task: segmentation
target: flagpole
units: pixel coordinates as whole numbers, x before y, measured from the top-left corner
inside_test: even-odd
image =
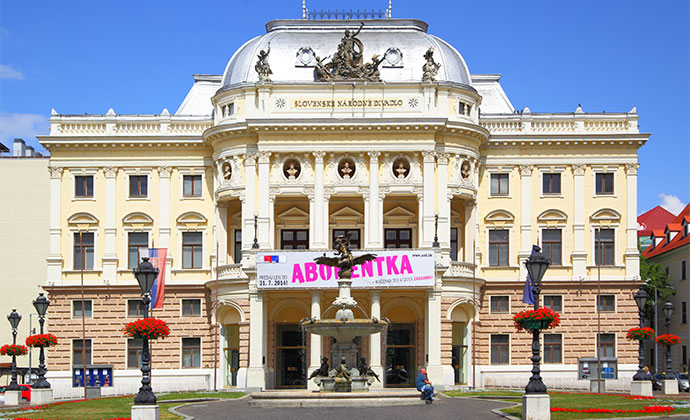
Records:
[[[219,244],[217,241],[216,246],[216,255],[215,290],[215,294],[214,311],[216,320],[216,324],[214,330],[214,392],[218,391],[217,390],[217,377],[218,355],[218,342],[219,338],[218,335],[219,331],[218,326],[218,286],[219,252]],[[214,315],[212,312],[212,316]]]
[[[80,256],[81,254],[80,269],[81,301],[82,335],[82,349],[81,353],[82,369],[82,375],[84,394],[84,400],[87,400],[86,377],[86,362],[85,355],[86,351],[85,326],[85,308],[84,285],[84,275],[85,255],[82,238],[83,233],[80,229],[79,234]]]

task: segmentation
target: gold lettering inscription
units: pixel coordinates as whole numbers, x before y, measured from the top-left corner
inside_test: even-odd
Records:
[[[403,106],[403,99],[345,99],[325,100],[303,99],[296,99],[292,101],[293,108],[363,108],[395,108]]]

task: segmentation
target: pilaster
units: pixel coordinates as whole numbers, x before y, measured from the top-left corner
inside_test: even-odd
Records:
[[[423,219],[423,223],[421,247],[428,248],[432,246],[435,228],[435,204],[434,200],[435,174],[435,169],[436,153],[429,151],[422,152],[423,158]]]
[[[159,213],[160,217],[159,224],[159,247],[167,249],[166,272],[171,274],[173,256],[170,249],[170,237],[171,233],[170,210],[171,186],[171,180],[172,168],[168,166],[159,166],[157,169],[159,177]],[[170,276],[166,276],[166,279],[171,279]]]
[[[439,215],[438,224],[438,235],[440,244],[443,249],[450,248],[450,199],[448,195],[448,171],[449,153],[439,153],[437,157],[437,210]]]
[[[627,205],[626,206],[626,248],[624,257],[625,259],[625,276],[626,280],[630,280],[639,279],[640,274],[639,259],[639,253],[637,245],[637,172],[639,167],[638,163],[626,164]]]
[[[312,372],[320,367],[321,351],[322,346],[321,343],[321,336],[314,334],[310,334],[309,367],[307,371],[308,374]],[[321,299],[322,295],[320,291],[311,291],[311,319],[321,319]],[[309,380],[307,386],[308,390],[317,390],[320,388],[311,380]]]
[[[367,230],[365,233],[365,248],[382,248],[383,245],[380,234],[382,227],[383,220],[379,218],[380,211],[379,194],[379,160],[380,152],[368,152],[369,160],[369,190],[368,199],[365,204],[366,216],[368,221]]]
[[[532,243],[531,232],[531,178],[533,167],[532,165],[520,165],[519,168],[521,179],[521,212],[520,235],[520,250],[518,255],[520,271],[520,279],[526,278],[527,272],[524,263],[531,253],[531,247]]]
[[[312,152],[315,160],[314,172],[314,216],[313,220],[315,229],[310,229],[310,234],[314,236],[313,247],[317,249],[323,249],[327,248],[326,239],[326,232],[323,228],[324,224],[324,161],[325,151]]]
[[[59,284],[61,281],[61,274],[63,259],[61,252],[61,183],[63,171],[63,167],[53,166],[49,166],[48,169],[50,173],[50,204],[49,227],[49,254],[47,258],[47,284]]]
[[[258,225],[258,238],[260,249],[270,249],[269,237],[271,236],[270,229],[271,220],[273,216],[269,211],[269,191],[270,159],[271,152],[258,152],[258,170],[257,197],[256,201],[258,217],[257,221]]]
[[[379,377],[383,379],[383,368],[381,360],[382,347],[382,333],[377,333],[370,336],[370,356],[369,363],[371,368]],[[381,319],[381,292],[378,290],[371,290],[370,293],[371,301],[370,316],[377,319]],[[375,381],[371,386],[372,389],[383,389],[383,382]]]
[[[218,254],[216,257],[219,265],[224,265],[228,263],[228,234],[227,229],[228,207],[226,203],[222,203],[216,203],[215,212],[216,219],[215,228],[215,241],[218,246]]]
[[[256,201],[257,159],[255,154],[247,154],[244,158],[245,180],[244,199],[242,203],[242,218],[243,222],[242,241],[242,249],[247,250],[251,249],[255,233],[254,230],[254,215],[259,216],[256,206]]]
[[[105,177],[105,221],[104,225],[105,241],[105,245],[104,254],[102,259],[103,275],[103,279],[106,284],[114,283],[116,279],[118,257],[116,251],[116,180],[118,169],[113,167],[105,167],[103,170]]]
[[[265,352],[264,353],[265,341],[265,336],[264,327],[266,323],[265,314],[265,305],[263,292],[255,290],[250,290],[250,321],[249,364],[247,372],[247,379],[246,388],[250,391],[261,390],[265,389],[266,385]]]
[[[573,201],[574,205],[573,212],[573,224],[574,246],[572,255],[573,269],[573,279],[576,280],[586,277],[586,265],[587,255],[585,247],[585,221],[584,204],[585,200],[584,179],[586,165],[580,164],[572,165],[572,169],[574,178],[574,194]]]

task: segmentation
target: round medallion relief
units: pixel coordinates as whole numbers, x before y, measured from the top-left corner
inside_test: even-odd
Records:
[[[468,160],[464,160],[461,165],[460,172],[461,172],[461,176],[463,180],[468,180],[470,176],[471,172],[471,166],[469,161]]]
[[[283,170],[284,176],[288,179],[293,180],[300,176],[301,170],[301,165],[297,159],[287,159],[283,165]]]
[[[354,176],[356,168],[354,161],[350,158],[342,158],[338,164],[338,172],[339,176],[343,179],[350,179]]]
[[[399,158],[394,161],[392,166],[393,176],[399,179],[404,179],[409,175],[410,169],[410,164],[407,158]]]
[[[228,181],[231,179],[232,175],[232,168],[230,163],[228,162],[224,162],[221,167],[221,174],[224,180]]]

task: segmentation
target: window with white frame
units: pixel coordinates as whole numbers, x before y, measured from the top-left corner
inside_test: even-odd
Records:
[[[93,315],[92,305],[92,300],[84,300],[82,303],[82,300],[72,300],[72,317],[75,318],[85,316],[83,317],[91,318]]]
[[[492,334],[490,340],[490,360],[492,365],[503,364],[509,364],[509,334]]]
[[[189,269],[197,269],[202,268],[203,250],[203,236],[202,232],[182,232],[182,268]]]
[[[607,334],[598,334],[597,337],[599,354],[603,357],[615,357],[615,334],[605,333]]]
[[[199,368],[201,365],[201,338],[182,338],[182,368]]]
[[[188,317],[189,316],[201,316],[201,299],[181,299],[182,311],[182,316]]]
[[[148,249],[148,232],[128,232],[128,268],[132,269],[137,267],[139,263],[140,257],[139,259],[140,251]]]
[[[492,196],[507,196],[509,193],[509,174],[505,173],[492,173],[490,176],[490,192]]]
[[[510,302],[509,296],[490,296],[490,309],[491,313],[508,313],[510,309],[509,306],[509,300]]]
[[[127,317],[144,317],[145,307],[141,299],[133,299],[127,301]]]
[[[489,229],[489,266],[509,266],[509,231],[505,229]]]
[[[73,352],[72,363],[74,365],[82,365],[83,361],[87,365],[92,364],[92,339],[86,339],[84,340],[80,339],[72,339],[72,354]],[[84,360],[82,361],[82,354],[84,355]]]
[[[609,229],[597,228],[595,231],[595,247],[594,251],[595,257],[595,265],[602,265],[611,266],[615,265],[615,229]]]
[[[597,307],[599,312],[615,312],[615,295],[599,295],[598,299],[598,303]]]
[[[73,254],[74,270],[92,270],[94,267],[94,232],[75,232],[73,236],[74,240]]]
[[[94,194],[94,179],[93,175],[77,175],[74,177],[75,187],[75,198],[93,198]]]
[[[129,175],[129,198],[146,198],[148,195],[148,175]]]
[[[561,312],[563,307],[562,296],[560,295],[543,295],[543,306],[557,312]]]
[[[595,174],[595,191],[596,195],[610,195],[614,194],[614,173],[610,172],[600,172]]]
[[[202,197],[202,175],[183,175],[183,197]]]
[[[543,362],[545,363],[558,364],[562,363],[562,334],[544,334],[543,341],[544,353],[544,357]]]
[[[127,369],[134,369],[141,368],[142,364],[143,344],[143,340],[139,339],[127,339]]]
[[[561,173],[542,173],[542,180],[543,188],[542,193],[545,195],[561,195]]]
[[[551,265],[556,266],[562,266],[562,229],[542,229],[542,253],[551,261]]]

